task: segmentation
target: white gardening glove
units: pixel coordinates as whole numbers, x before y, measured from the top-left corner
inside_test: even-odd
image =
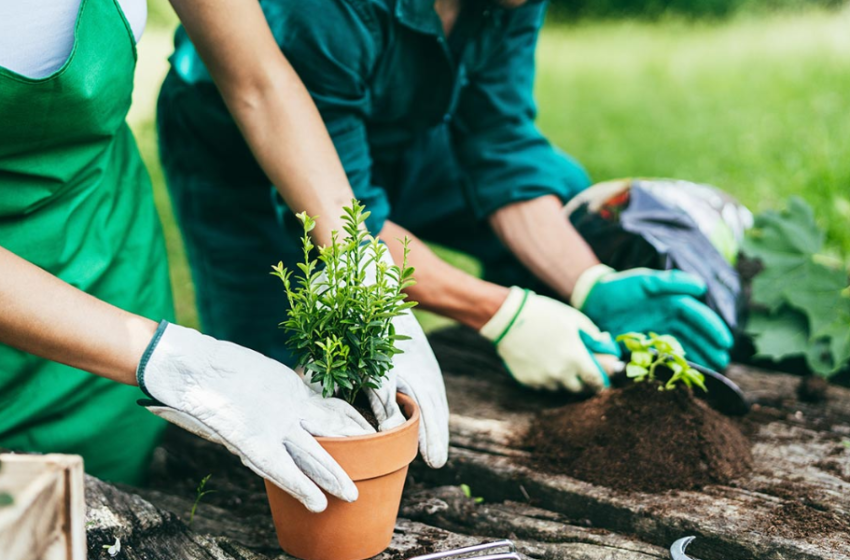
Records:
[[[375,432],[358,412],[342,400],[323,398],[306,386],[295,372],[280,363],[251,350],[228,342],[222,342],[193,330],[163,321],[144,354],[137,370],[137,379],[142,390],[157,402],[142,403],[153,413],[208,440],[222,444],[254,472],[269,480],[300,501],[311,511],[318,512],[327,508],[327,498],[320,488],[341,499],[349,502],[357,499],[357,488],[345,472],[319,444],[313,436],[357,436]]]
[[[431,468],[441,468],[447,461],[449,434],[448,422],[449,412],[441,370],[421,326],[409,310],[392,321],[397,334],[409,336],[410,340],[398,341],[397,346],[404,352],[393,357],[393,366],[379,389],[370,389],[367,394],[374,413],[379,422],[381,432],[403,424],[405,419],[396,402],[396,390],[412,398],[420,406],[419,447],[424,460]]]
[[[494,343],[508,370],[517,381],[531,388],[552,390],[563,389],[572,392],[580,392],[586,389],[598,391],[611,385],[607,374],[620,368],[620,349],[608,333],[601,332],[591,320],[579,311],[563,303],[517,287],[512,287],[506,300],[497,312],[479,332]],[[595,354],[599,354],[606,364],[604,368]],[[605,359],[603,355],[611,355],[612,359]]]

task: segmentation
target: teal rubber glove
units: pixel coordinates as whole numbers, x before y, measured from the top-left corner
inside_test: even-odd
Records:
[[[688,359],[698,364],[720,371],[729,364],[729,352],[733,344],[733,337],[727,326],[717,314],[699,300],[706,292],[706,283],[692,275],[678,270],[660,271],[644,268],[637,268],[620,272],[601,264],[590,268],[581,275],[572,294],[571,303],[587,315],[602,329],[610,332],[615,336],[629,332],[669,334],[677,338],[685,350]]]
[[[613,374],[619,367],[620,348],[608,333],[601,332],[584,314],[566,304],[517,287],[512,287],[504,303],[480,332],[486,338],[492,341],[510,373],[520,383],[531,388],[552,390],[565,389],[570,392],[597,391],[610,386],[606,366]]]

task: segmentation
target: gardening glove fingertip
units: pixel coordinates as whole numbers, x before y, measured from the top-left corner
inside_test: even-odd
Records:
[[[420,452],[427,465],[434,469],[438,469],[444,466],[447,461],[449,442],[448,411],[447,409],[444,414],[436,417],[432,414],[422,416],[420,422],[419,436],[420,446]],[[441,421],[440,418],[445,418],[447,421]]]
[[[582,342],[589,352],[593,354],[606,354],[611,355],[618,359],[623,355],[619,345],[608,332],[600,332],[594,335],[585,330],[580,330],[579,335]]]
[[[328,499],[322,491],[316,488],[316,492],[303,495],[298,495],[290,494],[301,502],[310,512],[319,513],[324,512],[328,505]],[[285,488],[281,487],[282,489],[287,490]],[[279,484],[275,483],[276,485],[280,486]]]
[[[316,513],[322,512],[327,508],[328,502],[327,496],[313,482],[308,479],[300,484],[293,484],[291,474],[287,472],[280,472],[271,471],[267,472],[258,473],[264,478],[300,502],[307,509],[311,512]]]
[[[448,445],[443,445],[425,440],[420,445],[420,452],[425,462],[430,468],[435,469],[441,468],[446,464],[448,456]]]
[[[650,278],[654,278],[653,284],[648,290],[649,293],[663,294],[678,294],[691,296],[697,298],[704,296],[707,291],[707,285],[704,280],[693,274],[677,269],[658,271],[647,269]]]

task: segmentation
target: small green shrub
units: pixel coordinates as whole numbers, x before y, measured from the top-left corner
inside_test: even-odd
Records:
[[[340,241],[335,230],[332,234],[331,246],[318,248],[318,258],[313,255],[314,248],[309,233],[315,226],[315,219],[303,213],[297,215],[303,225],[303,262],[297,264],[300,274],[293,283],[292,272],[281,263],[273,267],[273,274],[282,280],[290,305],[287,320],[279,324],[290,335],[287,344],[296,356],[298,365],[311,375],[311,382],[321,384],[324,397],[328,397],[338,393],[351,403],[362,389],[379,387],[392,365],[392,356],[402,352],[395,343],[409,338],[396,333],[391,320],[414,306],[416,302],[406,302],[403,290],[414,284],[412,268],[407,266],[409,239],[403,239],[404,258],[401,266],[389,265],[383,260],[387,247],[365,230],[365,221],[370,213],[355,199],[350,207],[343,208],[345,238]],[[374,266],[375,278],[367,280],[367,271]]]
[[[626,374],[636,382],[651,381],[655,380],[656,369],[660,366],[668,367],[673,373],[671,377],[660,389],[674,389],[680,381],[690,388],[696,386],[706,391],[704,383],[704,375],[689,365],[685,358],[685,352],[676,338],[670,335],[645,334],[632,332],[617,336],[617,342],[623,342],[631,354],[630,362],[626,365]]]

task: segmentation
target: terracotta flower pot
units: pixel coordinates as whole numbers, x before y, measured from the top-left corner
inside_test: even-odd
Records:
[[[354,503],[348,503],[328,495],[328,507],[323,513],[311,513],[299,502],[272,483],[266,480],[266,488],[280,545],[287,553],[305,560],[363,560],[381,553],[391,541],[408,467],[417,454],[418,444],[419,408],[411,398],[399,393],[397,401],[408,419],[406,423],[392,430],[364,436],[337,438],[317,438],[317,440],[341,466],[356,484],[360,495]]]

